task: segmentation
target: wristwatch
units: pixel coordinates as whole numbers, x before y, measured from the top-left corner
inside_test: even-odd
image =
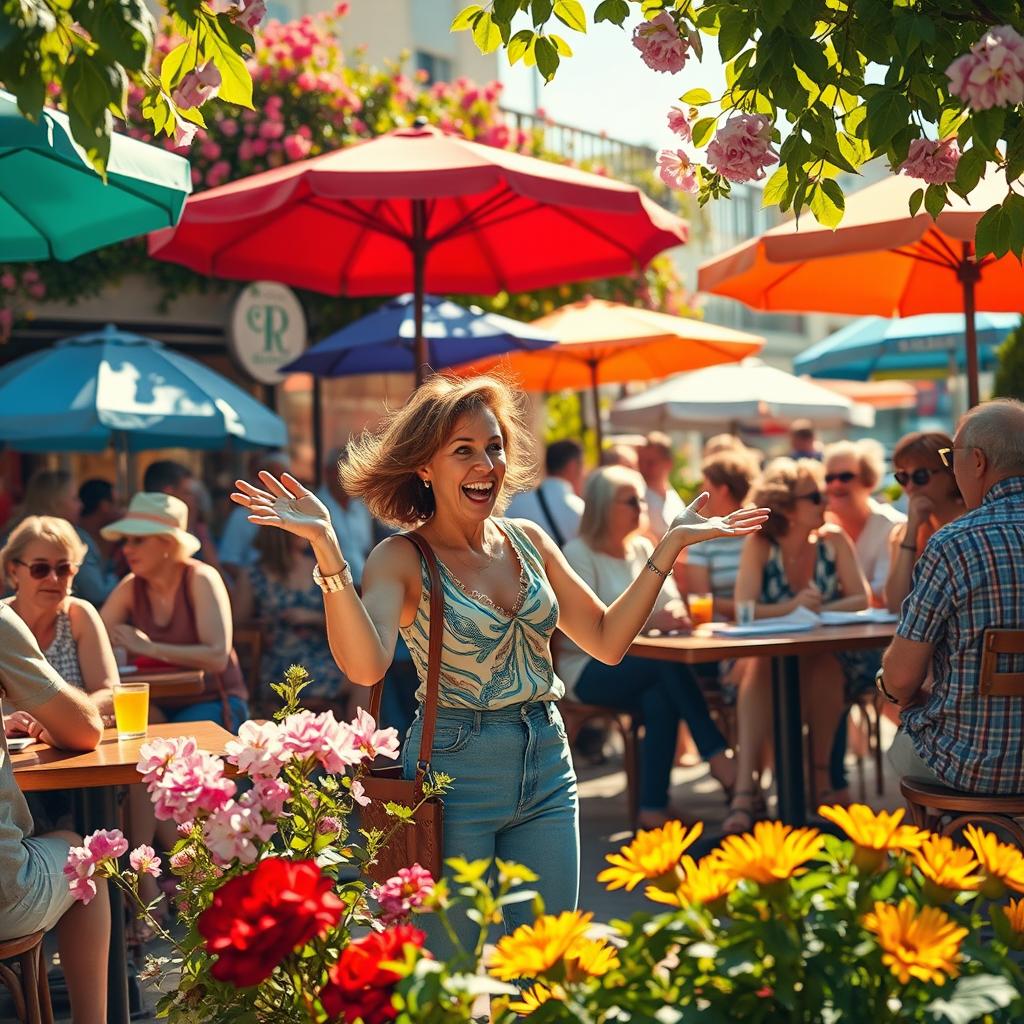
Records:
[[[885,686],[883,674],[883,669],[879,668],[875,676],[875,683],[876,691],[883,695],[889,702],[899,706],[900,701],[889,692]]]
[[[313,582],[326,594],[343,591],[354,582],[350,569],[347,562],[339,572],[324,576],[321,572],[319,565],[315,566],[312,573]]]

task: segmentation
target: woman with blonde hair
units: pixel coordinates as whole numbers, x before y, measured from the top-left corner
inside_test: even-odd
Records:
[[[424,698],[430,629],[443,629],[440,695],[430,768],[456,779],[446,798],[445,856],[492,860],[495,856],[533,866],[549,913],[575,908],[580,878],[576,783],[564,730],[555,702],[564,694],[552,665],[549,640],[556,626],[589,655],[610,664],[618,663],[649,617],[676,557],[684,547],[708,537],[756,531],[765,515],[752,511],[710,521],[700,515],[701,498],[679,516],[653,551],[643,571],[609,608],[597,599],[542,529],[526,521],[500,518],[512,494],[530,487],[533,474],[521,398],[499,379],[485,376],[464,380],[438,374],[419,387],[404,407],[387,417],[379,430],[350,444],[341,476],[347,493],[362,498],[376,519],[417,532],[437,554],[445,603],[443,622],[429,623],[430,577],[415,546],[398,535],[385,539],[371,552],[364,571],[362,596],[356,593],[326,510],[316,497],[292,477],[260,473],[261,487],[240,480],[233,499],[250,510],[252,522],[293,531],[312,543],[324,596],[329,644],[341,669],[354,684],[370,686],[385,676],[400,630],[415,662]],[[423,726],[422,706],[406,738],[403,757],[406,776],[412,775]],[[504,908],[506,930],[533,918],[530,907],[514,904]],[[434,918],[423,919],[436,955],[447,946],[447,937]],[[473,931],[459,926],[464,943]]]
[[[735,601],[755,601],[755,618],[770,618],[786,615],[802,607],[818,612],[825,610],[859,610],[868,607],[870,593],[849,538],[839,527],[825,523],[824,473],[821,464],[813,460],[774,459],[751,488],[750,500],[770,510],[762,534],[745,541],[736,583]],[[768,740],[772,718],[768,660],[747,658],[741,666],[737,706],[738,730],[738,781],[730,813],[722,828],[728,833],[748,830],[758,807],[759,790],[755,775]],[[843,709],[845,674],[840,659],[830,654],[801,657],[802,694],[806,714],[813,728],[813,767],[816,792],[825,800],[830,791],[829,756]]]
[[[676,662],[653,661],[627,654],[618,665],[608,666],[567,640],[560,652],[557,671],[570,697],[587,703],[608,706],[642,715],[645,733],[641,747],[638,825],[647,828],[660,826],[673,815],[669,808],[669,787],[680,721],[686,721],[701,757],[708,762],[713,777],[729,792],[735,780],[735,766],[728,756],[726,741],[710,717],[706,702],[688,667]],[[597,469],[588,479],[585,488],[585,507],[578,537],[568,542],[563,550],[567,562],[602,603],[611,605],[645,569],[654,545],[641,534],[645,519],[644,480],[637,471],[616,466]],[[661,589],[645,627],[666,632],[689,631],[691,625],[686,606],[671,578]]]

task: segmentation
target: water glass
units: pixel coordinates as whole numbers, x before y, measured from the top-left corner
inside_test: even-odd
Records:
[[[756,613],[756,600],[743,600],[736,602],[736,620],[738,625],[747,625],[755,621]]]
[[[113,687],[113,704],[118,740],[132,740],[146,737],[148,726],[149,684],[145,682],[116,683]]]

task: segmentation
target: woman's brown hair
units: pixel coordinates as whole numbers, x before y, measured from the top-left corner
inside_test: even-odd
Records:
[[[348,494],[362,499],[373,517],[395,527],[412,527],[430,518],[436,509],[433,491],[425,486],[417,471],[430,461],[451,435],[458,420],[468,413],[488,408],[497,419],[504,443],[507,467],[502,489],[496,501],[495,512],[501,514],[513,494],[530,488],[535,478],[534,455],[524,409],[526,397],[497,374],[464,379],[445,374],[436,374],[427,379],[401,408],[389,415],[376,431],[366,431],[348,444],[346,460],[338,466],[342,485]]]
[[[797,488],[801,480],[810,479],[821,490],[823,486],[823,469],[820,463],[811,459],[794,460],[789,458],[777,458],[770,463],[753,485],[749,497],[750,503],[756,507],[766,507],[771,511],[761,530],[761,537],[772,543],[778,542],[789,531],[789,520],[787,515],[795,507]]]
[[[949,497],[962,500],[962,496],[952,471],[944,466],[938,453],[940,448],[953,448],[953,440],[942,431],[918,431],[906,434],[898,441],[893,450],[892,463],[895,469],[899,469],[904,462],[912,461],[936,472],[947,474],[950,484]]]
[[[701,474],[717,487],[727,486],[730,496],[734,499],[738,506],[742,504],[750,489],[752,483],[758,474],[758,468],[753,458],[744,451],[736,449],[723,449],[705,459],[701,466]]]

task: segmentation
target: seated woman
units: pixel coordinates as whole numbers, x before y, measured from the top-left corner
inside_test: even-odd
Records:
[[[885,602],[890,611],[897,613],[910,591],[914,567],[932,534],[964,513],[965,505],[952,471],[944,466],[938,453],[940,448],[952,448],[953,442],[949,436],[941,432],[913,432],[900,439],[893,452],[894,476],[908,497],[907,521],[891,530],[889,570],[885,585]]]
[[[118,677],[113,651],[98,612],[87,601],[71,596],[72,583],[86,551],[73,526],[67,520],[44,516],[28,516],[14,529],[0,554],[0,564],[14,596],[4,601],[29,628],[47,661],[66,683],[86,692],[104,717],[112,721],[111,687]],[[67,792],[31,794],[29,802],[38,827],[55,826],[71,809]],[[34,721],[27,711],[18,711],[7,720],[8,732],[29,733]]]
[[[290,665],[299,664],[309,672],[312,681],[301,694],[303,705],[309,707],[326,702],[341,706],[338,717],[347,717],[344,707],[353,690],[338,668],[328,645],[321,589],[311,579],[316,563],[308,544],[303,538],[282,531],[262,530],[257,533],[253,543],[257,556],[256,564],[247,569],[239,569],[233,603],[236,626],[257,619],[262,620],[265,640],[260,697],[276,704],[277,699],[268,686],[269,681],[280,681]]]
[[[745,541],[735,591],[736,601],[754,600],[756,618],[779,617],[804,607],[816,612],[824,610],[859,610],[868,607],[870,590],[859,567],[852,542],[839,527],[824,522],[824,474],[821,465],[813,460],[780,458],[771,463],[751,489],[751,501],[772,510],[761,534]],[[737,709],[738,720],[737,785],[730,812],[722,828],[726,833],[749,830],[758,805],[756,773],[771,735],[772,712],[769,680],[770,664],[766,659],[746,659],[740,670]],[[800,671],[805,712],[813,728],[813,767],[816,791],[823,800],[829,795],[829,755],[844,706],[844,668],[837,656],[827,654],[802,657]]]
[[[183,706],[166,704],[155,698],[151,702],[168,722],[213,720],[234,732],[248,716],[247,691],[232,644],[232,626],[229,596],[220,575],[211,567],[192,558],[201,542],[186,530],[188,510],[184,502],[168,494],[142,492],[133,496],[126,517],[103,528],[101,532],[105,539],[124,539],[125,555],[130,571],[104,604],[101,615],[114,646],[121,646],[133,657],[198,669],[205,672],[205,690]]]
[[[96,878],[97,894],[87,905],[74,900],[62,871],[71,846],[81,845],[81,837],[65,830],[33,837],[31,816],[12,769],[6,738],[0,734],[0,941],[16,939],[40,930],[56,929],[62,969],[65,974],[74,1024],[105,1024],[107,1003],[107,970],[111,920],[106,880]],[[31,733],[54,746],[81,751],[95,750],[103,733],[97,708],[84,692],[68,685],[46,661],[25,622],[7,606],[0,606],[0,700],[5,710],[32,715]]]
[[[686,665],[625,656],[619,665],[609,665],[592,658],[566,639],[562,646],[557,669],[570,698],[642,714],[645,730],[641,751],[639,824],[645,827],[659,826],[671,817],[668,794],[680,720],[687,722],[702,757],[709,762],[712,774],[728,791],[736,777],[724,739],[710,717],[704,698]],[[570,565],[604,604],[613,603],[644,570],[654,546],[639,533],[643,518],[645,484],[639,473],[616,465],[597,469],[587,481],[579,536],[565,545],[564,554]],[[691,628],[684,604],[672,580],[667,579],[646,626],[666,631]]]

